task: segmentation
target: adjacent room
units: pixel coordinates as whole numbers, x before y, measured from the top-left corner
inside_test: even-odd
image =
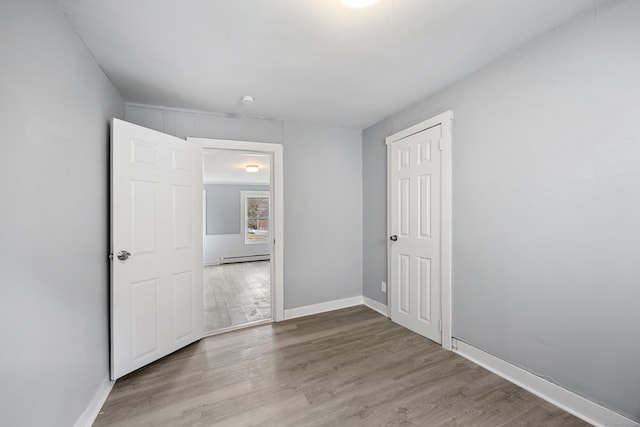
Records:
[[[204,216],[204,252],[203,256],[204,270],[204,333],[225,331],[235,328],[271,319],[271,265],[270,200],[271,160],[270,155],[265,153],[210,149],[203,152]]]
[[[0,424],[14,427],[326,425],[355,426],[640,426],[640,253],[635,245],[640,238],[640,0],[312,0],[298,1],[260,0],[3,0],[0,4],[0,201],[0,338]]]

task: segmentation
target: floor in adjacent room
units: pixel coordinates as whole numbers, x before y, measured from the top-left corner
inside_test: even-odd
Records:
[[[270,261],[255,261],[204,267],[204,331],[208,332],[221,330],[271,318],[270,283]]]
[[[117,381],[96,421],[95,426],[432,426],[589,426],[586,423],[477,365],[398,325],[367,307],[356,307],[239,330],[206,338],[131,374]]]

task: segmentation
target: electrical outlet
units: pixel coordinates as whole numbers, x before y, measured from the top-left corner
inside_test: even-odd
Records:
[[[381,284],[381,291],[384,293],[388,292],[387,291],[387,286],[386,282],[382,281]]]

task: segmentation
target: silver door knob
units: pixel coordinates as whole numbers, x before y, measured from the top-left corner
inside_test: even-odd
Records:
[[[393,235],[388,238],[392,241],[397,241],[398,239],[397,235]]]
[[[131,253],[125,250],[121,250],[117,255],[117,258],[122,261],[124,261],[128,259],[131,255]]]

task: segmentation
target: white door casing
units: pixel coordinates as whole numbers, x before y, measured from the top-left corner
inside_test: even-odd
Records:
[[[194,138],[190,137],[186,140],[194,143],[205,149],[248,151],[265,153],[271,155],[270,200],[270,227],[272,248],[270,261],[271,267],[271,273],[272,319],[277,322],[284,320],[284,201],[283,148],[282,144],[205,138]]]
[[[451,345],[451,322],[450,299],[451,283],[450,246],[450,214],[451,198],[450,183],[451,111],[387,137],[388,155],[388,229],[389,312],[393,321],[450,349]]]
[[[113,118],[112,127],[111,205],[112,209],[111,226],[112,274],[111,297],[111,379],[116,379],[201,338],[203,332],[202,195],[202,150],[199,145]],[[121,251],[129,251],[130,257],[124,261],[118,258]]]

